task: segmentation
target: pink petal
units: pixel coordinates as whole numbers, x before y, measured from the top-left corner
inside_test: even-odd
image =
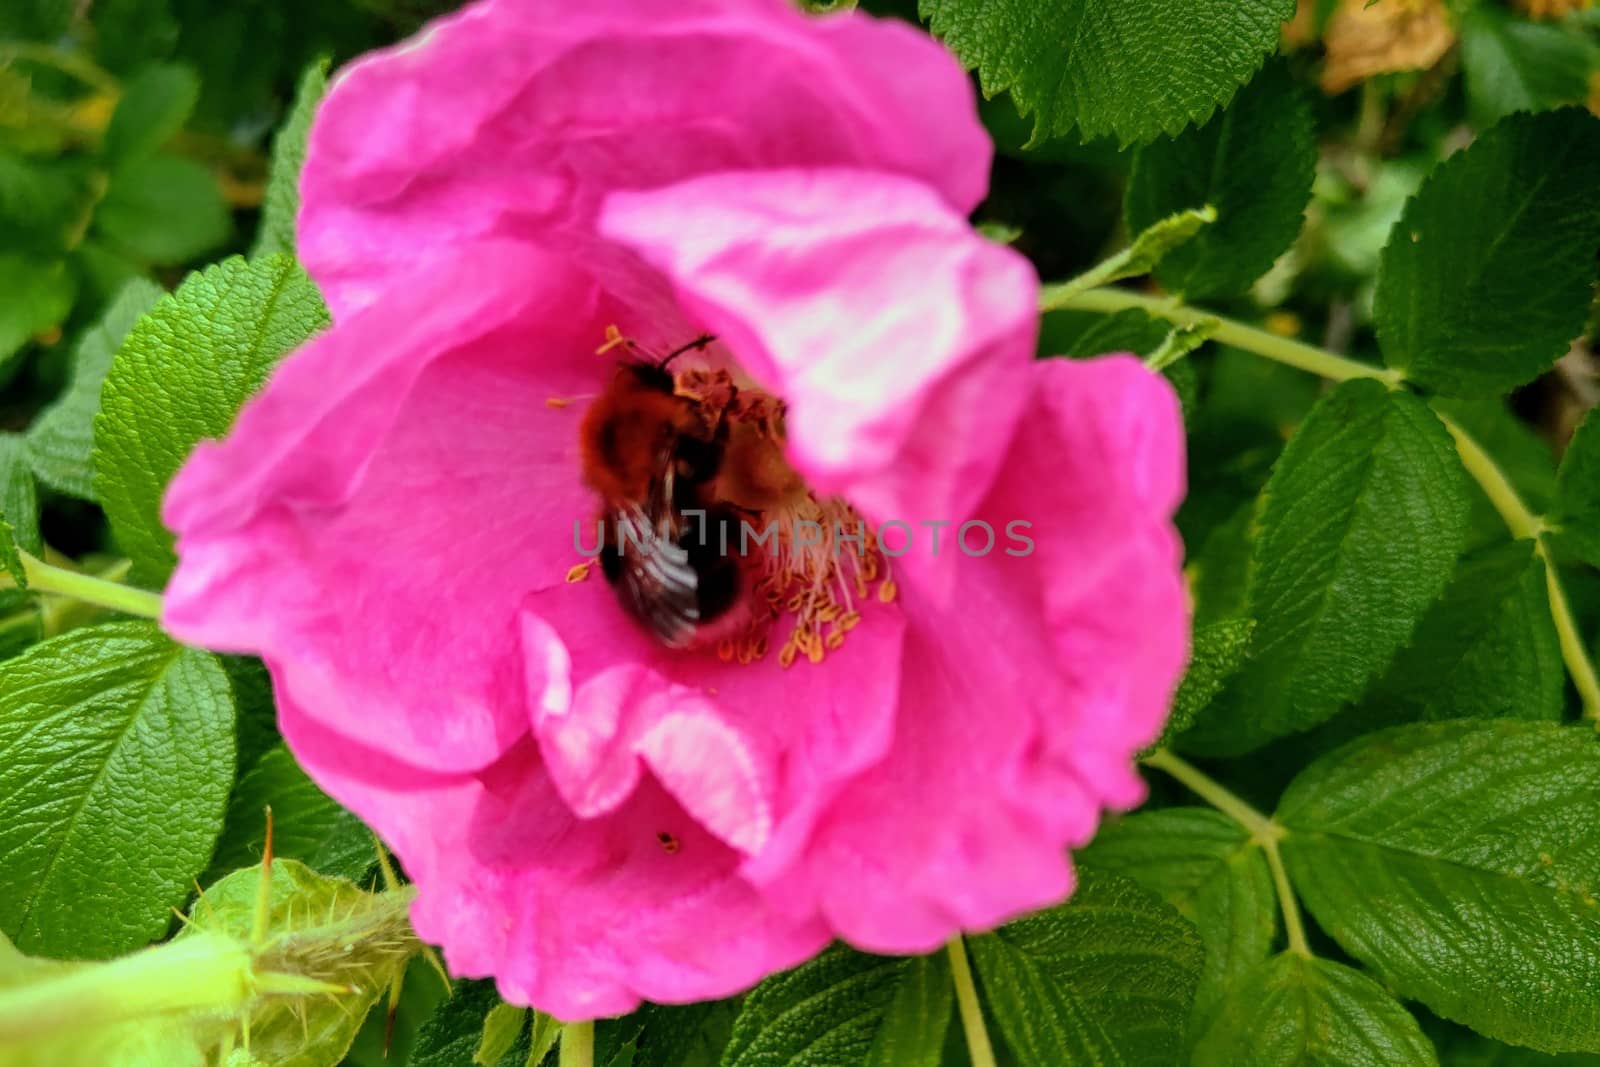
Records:
[[[535,730],[553,778],[579,814],[610,810],[635,788],[645,765],[701,824],[749,856],[748,867],[786,866],[805,847],[817,816],[854,775],[882,759],[890,744],[899,687],[905,620],[895,604],[864,605],[862,623],[819,665],[801,658],[787,671],[778,666],[775,654],[787,631],[775,628],[768,657],[753,663],[724,662],[709,650],[686,653],[663,648],[626,617],[613,590],[593,579],[585,583],[555,587],[529,598],[524,619],[524,673],[532,690],[551,691],[549,679],[565,678],[576,694],[569,707],[557,696],[550,711],[535,711]]]
[[[1044,615],[1075,696],[1097,729],[1052,747],[1110,807],[1129,808],[1143,800],[1144,786],[1128,757],[1158,737],[1188,654],[1189,604],[1181,573],[1182,547],[1170,520],[1184,492],[1184,432],[1179,404],[1169,384],[1129,355],[1085,361],[1058,359],[1035,363],[1033,401],[984,510],[995,516],[1033,518],[1034,554],[1020,561],[1038,575]]]
[[[503,996],[515,1004],[534,1004],[565,1019],[588,1019],[631,1012],[643,998],[666,1003],[723,997],[742,991],[767,974],[799,963],[828,943],[830,932],[818,922],[788,919],[774,912],[736,875],[740,855],[701,828],[648,777],[625,805],[598,819],[576,819],[563,803],[530,744],[515,745],[494,767],[449,778],[418,773],[410,780],[387,772],[383,756],[373,761],[380,773],[366,776],[349,756],[361,747],[318,726],[291,700],[279,705],[284,733],[306,768],[329,793],[367,821],[390,843],[419,889],[412,917],[420,937],[442,945],[450,972],[461,977],[495,976]],[[671,851],[660,836],[670,833]]]
[[[873,172],[836,169],[713,175],[648,192],[613,194],[604,206],[600,229],[670,275],[689,313],[720,337],[756,380],[788,402],[789,458],[816,492],[843,496],[876,522],[962,521],[990,483],[1020,407],[1037,328],[1037,282],[1031,266],[1014,252],[982,239],[930,189],[912,180]]]
[[[1065,852],[1090,840],[1103,808],[1126,808],[1143,799],[1133,755],[1157,735],[1185,659],[1188,622],[1179,548],[1170,520],[1182,482],[1182,428],[1176,403],[1165,383],[1130,358],[1048,362],[1032,364],[1028,405],[1001,470],[977,517],[996,532],[993,548],[976,527],[965,540],[948,606],[910,589],[905,610],[910,624],[894,743],[887,758],[839,793],[820,820],[810,847],[789,868],[748,869],[775,905],[798,915],[818,908],[844,937],[863,948],[888,952],[927,951],[958,929],[984,929],[1064,897],[1072,885]],[[1013,520],[1031,521],[1032,553],[1003,535]]]
[[[561,583],[575,558],[571,524],[595,506],[577,478],[576,429],[580,408],[552,409],[545,400],[597,390],[615,361],[593,354],[605,317],[592,286],[566,266],[524,247],[491,244],[439,262],[366,312],[348,318],[289,357],[262,393],[247,405],[226,441],[198,449],[169,490],[164,516],[179,538],[180,563],[167,594],[164,621],[177,637],[209,647],[259,653],[275,663],[313,717],[372,748],[442,769],[465,770],[491,762],[528,729],[519,663],[518,606],[528,592]]]
[[[435,23],[417,39],[365,58],[338,77],[314,124],[303,180],[298,249],[338,316],[373,299],[394,274],[440,249],[490,236],[535,237],[596,251],[584,237],[599,199],[613,189],[648,189],[700,174],[803,165],[867,166],[914,177],[933,187],[959,213],[969,212],[985,193],[992,146],[977,119],[972,87],[956,61],[928,37],[900,23],[855,15],[819,20],[804,17],[782,0],[695,0],[664,5],[646,0],[608,0],[575,6],[550,0],[483,0]]]
[[[588,818],[614,811],[632,796],[647,766],[699,824],[746,855],[761,850],[770,835],[774,818],[768,788],[774,779],[774,752],[721,717],[715,704],[699,690],[676,684],[637,663],[611,667],[585,680],[572,692],[569,656],[554,630],[539,617],[524,612],[522,626],[530,705],[536,708],[533,721],[548,769],[563,798],[579,817]],[[543,673],[532,669],[536,663],[547,666]]]

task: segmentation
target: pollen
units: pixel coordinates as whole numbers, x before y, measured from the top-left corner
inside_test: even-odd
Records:
[[[573,402],[571,398],[555,396],[546,398],[545,403],[548,408],[559,410],[569,407]]]
[[[571,567],[564,578],[568,584],[575,584],[585,581],[589,576],[593,566],[592,562],[584,562]]]

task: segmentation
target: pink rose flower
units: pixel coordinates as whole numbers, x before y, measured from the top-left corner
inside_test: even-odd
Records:
[[[1067,849],[1089,841],[1102,811],[1143,799],[1131,755],[1157,735],[1186,652],[1187,612],[1171,515],[1183,491],[1182,428],[1171,390],[1131,358],[1035,361],[1037,280],[1025,259],[976,235],[965,219],[984,193],[991,152],[959,64],[912,27],[855,15],[811,20],[779,0],[482,1],[343,72],[316,119],[303,180],[299,251],[333,307],[335,326],[290,356],[222,442],[202,445],[173,483],[164,508],[182,559],[167,595],[165,624],[186,642],[261,654],[273,673],[283,734],[309,774],[389,841],[418,886],[413,922],[459,976],[495,976],[505,998],[575,1019],[731,994],[841,938],[870,951],[913,954],[1067,897],[1073,885]],[[792,534],[742,561],[739,626],[702,648],[671,649],[639,623],[574,542],[592,546],[602,499],[583,479],[579,423],[618,371],[608,328],[662,351],[709,332],[716,342],[673,361],[680,380],[735,382],[752,410],[728,421],[771,488],[752,509],[762,519],[864,522],[866,538],[815,548]]]

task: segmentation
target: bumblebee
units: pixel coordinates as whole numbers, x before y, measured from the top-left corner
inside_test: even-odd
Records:
[[[669,648],[686,648],[700,644],[710,626],[729,615],[740,597],[740,570],[737,556],[729,552],[730,538],[736,539],[738,516],[734,508],[717,502],[712,491],[728,445],[729,423],[725,415],[738,390],[723,376],[721,388],[686,396],[668,365],[686,351],[705,348],[714,338],[702,336],[659,359],[646,358],[639,347],[627,342],[630,353],[584,415],[579,430],[583,480],[602,497],[600,566],[624,607]]]

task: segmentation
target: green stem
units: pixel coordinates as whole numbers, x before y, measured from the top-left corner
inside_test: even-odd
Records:
[[[96,577],[75,572],[46,563],[25,552],[19,552],[31,591],[61,595],[133,615],[156,619],[161,617],[162,601],[160,595]]]
[[[1537,543],[1539,551],[1545,562],[1547,591],[1563,657],[1578,692],[1585,716],[1594,721],[1596,729],[1600,731],[1600,681],[1562,587],[1555,563],[1550,553],[1546,539],[1541,536]]]
[[[1329,353],[1321,349],[1191,307],[1167,298],[1149,296],[1121,289],[1103,288],[1075,294],[1063,291],[1063,286],[1045,287],[1041,297],[1041,310],[1081,310],[1108,314],[1126,310],[1138,310],[1180,326],[1188,326],[1214,319],[1216,327],[1211,336],[1216,340],[1332,380],[1341,381],[1357,378],[1374,378],[1394,386],[1404,379],[1396,370],[1376,367]]]
[[[952,969],[958,1005],[970,1058],[974,1067],[996,1067],[996,1059],[983,1017],[963,937],[958,933],[946,945]]]
[[[1276,839],[1279,833],[1271,819],[1190,764],[1165,749],[1158,749],[1143,760],[1146,765],[1161,770],[1177,780],[1219,811],[1241,825],[1255,837]]]
[[[1493,506],[1515,538],[1536,538],[1543,527],[1540,519],[1526,506],[1508,479],[1489,454],[1458,425],[1448,417],[1436,412],[1445,427],[1454,439],[1458,453],[1467,471],[1479,484]]]
[[[1263,842],[1263,847],[1276,889],[1285,926],[1288,950],[1308,959],[1313,956],[1304,929],[1297,901],[1282,858],[1277,839]],[[1274,824],[1280,836],[1286,836],[1286,832]]]
[[[594,1059],[594,1023],[590,1021],[566,1023],[562,1030],[559,1049],[559,1067],[593,1067]]]
[[[1458,425],[1446,416],[1439,416],[1454,439],[1464,466],[1479,484],[1515,538],[1532,538],[1545,566],[1548,598],[1564,661],[1580,698],[1584,715],[1600,727],[1600,680],[1581,635],[1560,581],[1557,565],[1550,548],[1543,519],[1529,509],[1492,457]]]
[[[1253,807],[1197,768],[1165,749],[1158,749],[1143,760],[1145,764],[1167,773],[1226,816],[1236,822],[1250,833],[1253,841],[1263,849],[1277,889],[1289,950],[1307,958],[1312,955],[1306,936],[1298,905],[1282,859],[1279,844],[1288,834],[1282,826]]]

